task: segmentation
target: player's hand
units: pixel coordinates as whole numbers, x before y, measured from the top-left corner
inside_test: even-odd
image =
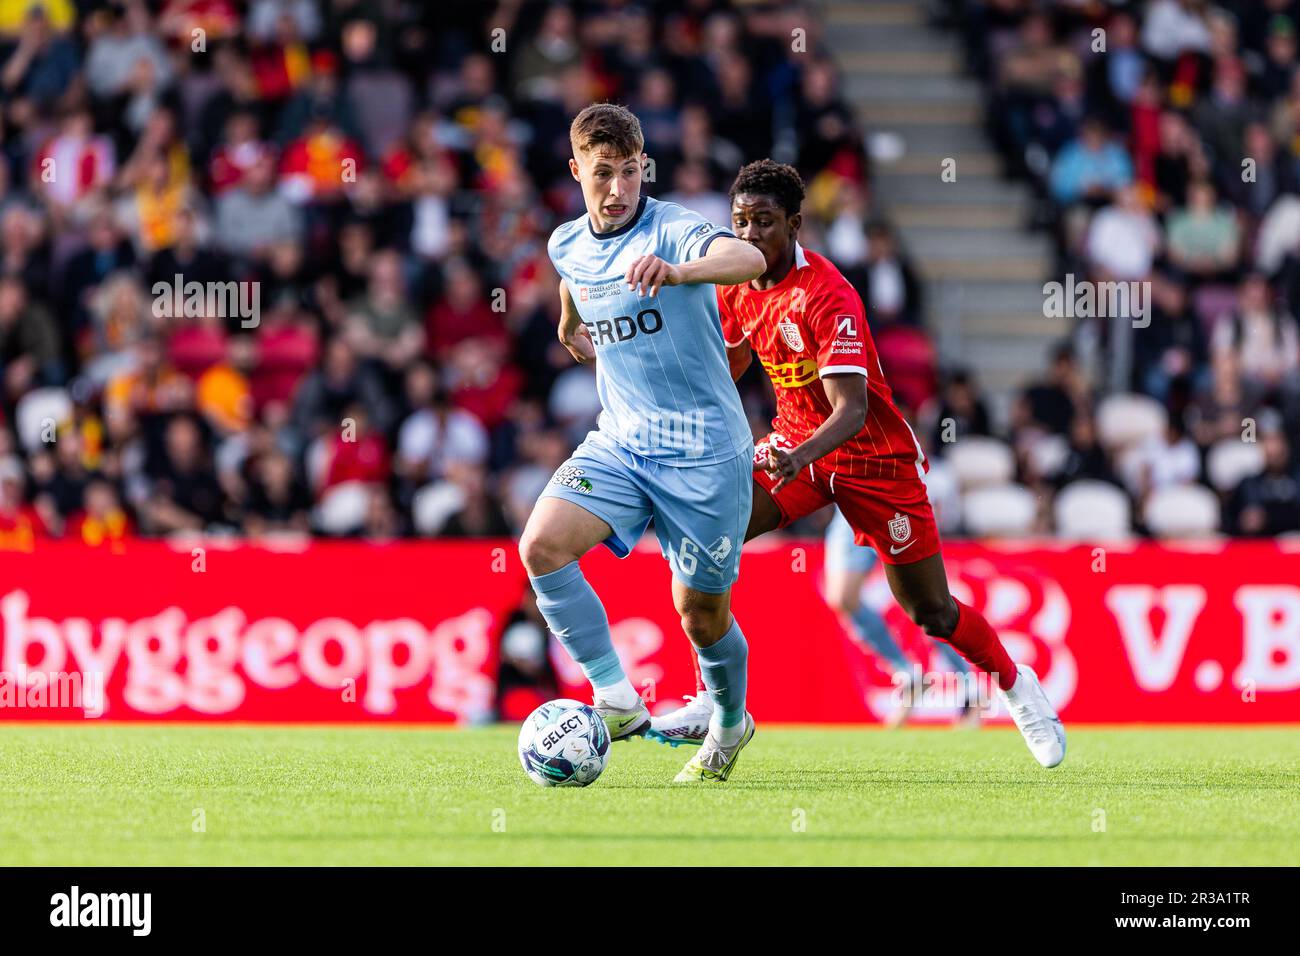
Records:
[[[629,289],[635,289],[639,295],[655,296],[660,287],[678,285],[681,279],[679,267],[669,263],[654,255],[647,255],[638,258],[631,264],[625,276]]]
[[[778,447],[769,447],[767,453],[767,462],[764,470],[773,478],[779,479],[772,489],[773,494],[777,493],[786,485],[797,478],[800,473],[807,467],[809,463],[798,447],[788,452]]]
[[[579,322],[571,327],[566,327],[563,323],[559,328],[559,340],[579,364],[590,364],[596,360],[596,350],[589,331],[585,324]]]

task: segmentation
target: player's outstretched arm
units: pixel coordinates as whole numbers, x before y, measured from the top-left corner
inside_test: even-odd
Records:
[[[769,448],[767,471],[780,479],[773,489],[774,494],[812,463],[827,455],[861,431],[866,419],[867,407],[867,380],[864,376],[853,373],[827,375],[821,379],[826,395],[832,406],[832,412],[818,428],[804,442],[787,452],[777,448]]]
[[[596,361],[595,347],[588,330],[583,323],[566,285],[562,278],[559,282],[559,292],[561,304],[561,316],[557,332],[559,339],[576,361],[583,365]]]
[[[736,285],[756,279],[766,271],[766,261],[762,252],[753,244],[728,236],[723,236],[710,244],[704,256],[677,266],[682,276],[680,284],[709,283],[720,285]]]
[[[722,236],[710,244],[704,256],[682,264],[672,264],[655,255],[641,256],[631,264],[625,276],[629,289],[634,289],[640,294],[655,295],[660,287],[704,283],[723,285],[736,285],[759,277],[766,269],[766,262],[762,253],[752,244],[727,236]]]

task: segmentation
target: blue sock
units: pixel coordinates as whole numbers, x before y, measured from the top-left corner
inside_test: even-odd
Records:
[[[850,615],[859,637],[867,645],[896,672],[908,672],[911,666],[881,615],[865,604],[859,604],[855,611]]]
[[[719,641],[708,647],[697,648],[697,654],[704,683],[715,705],[715,715],[721,727],[731,727],[741,722],[744,718],[747,677],[747,642],[737,623],[733,618],[733,624]]]
[[[607,615],[597,595],[587,582],[576,560],[555,571],[530,578],[537,598],[538,609],[561,644],[583,671],[594,687],[605,687],[624,680],[625,676],[611,639]]]

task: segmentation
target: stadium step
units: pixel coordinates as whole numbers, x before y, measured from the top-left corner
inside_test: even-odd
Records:
[[[953,229],[947,226],[913,226],[900,229],[904,244],[913,255],[933,258],[958,257],[968,259],[1031,259],[1044,258],[1050,254],[1051,248],[1041,236],[994,227],[979,229]]]
[[[890,125],[903,126],[944,124],[961,125],[975,125],[981,122],[981,105],[977,102],[964,101],[958,102],[922,101],[911,99],[901,99],[885,101],[871,99],[859,100],[852,102],[859,117],[868,128]]]
[[[1055,263],[1049,238],[1028,229],[1034,197],[1026,184],[1001,180],[1001,160],[984,131],[984,93],[977,81],[963,74],[960,37],[930,27],[925,4],[875,0],[843,0],[826,5],[826,38],[842,72],[845,95],[862,124],[873,152],[873,195],[876,208],[894,223],[926,289],[926,319],[944,364],[971,367],[983,387],[998,424],[1004,424],[1016,391],[1043,373],[1051,349],[1068,331],[1068,321],[1044,317],[1042,287]],[[955,159],[955,182],[940,178],[947,158]]]
[[[888,208],[897,201],[912,204],[923,203],[933,205],[983,203],[1026,203],[1030,195],[1028,188],[1019,183],[1009,183],[990,176],[970,175],[962,176],[959,163],[957,179],[951,182],[941,181],[939,167],[927,174],[896,172],[888,165],[881,164],[875,170],[876,191]]]
[[[959,156],[988,153],[989,142],[979,125],[963,123],[951,123],[899,122],[884,118],[867,123],[867,133],[889,133],[901,137],[904,145],[904,156],[918,155]]]
[[[992,227],[1015,229],[1022,223],[1027,213],[1015,204],[977,203],[958,205],[919,204],[903,203],[890,205],[890,218],[894,224],[903,229],[918,227],[940,227],[950,229],[986,229]]]
[[[859,71],[844,71],[842,89],[846,98],[853,102],[890,101],[905,99],[951,104],[960,103],[978,105],[982,100],[982,93],[978,87],[965,78],[957,75],[934,75],[865,74]]]
[[[976,321],[984,317],[1011,314],[1042,314],[1044,298],[1040,283],[1030,283],[1023,281],[1005,281],[991,278],[966,281],[958,291],[958,306],[962,314]],[[930,297],[949,295],[953,292],[945,288],[943,280],[926,282],[924,288],[925,294]]]
[[[1051,263],[1045,259],[1035,258],[1024,259],[939,257],[917,257],[916,265],[921,277],[928,280],[969,281],[995,280],[1006,282],[1020,282],[1041,285]]]
[[[863,75],[886,74],[901,75],[924,74],[954,74],[961,69],[960,55],[956,48],[943,47],[938,49],[895,50],[891,49],[867,50],[844,55],[840,61],[841,68]]]
[[[847,24],[876,26],[887,25],[925,25],[926,15],[924,8],[918,3],[899,0],[892,2],[861,2],[838,2],[827,4],[825,10],[825,21],[829,27],[839,27]]]
[[[987,152],[962,152],[954,150],[946,153],[938,152],[930,154],[920,153],[904,156],[896,161],[888,162],[881,161],[877,168],[881,173],[898,174],[931,174],[937,177],[945,168],[951,168],[959,181],[962,176],[997,176],[1002,163],[996,154]]]

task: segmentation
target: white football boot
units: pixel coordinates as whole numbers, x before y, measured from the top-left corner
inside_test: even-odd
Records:
[[[713,703],[707,692],[696,696],[686,695],[684,705],[664,715],[653,717],[646,738],[675,748],[684,744],[697,746],[702,744],[707,734],[713,710]]]
[[[1057,766],[1064,760],[1066,749],[1066,735],[1061,722],[1041,687],[1034,670],[1022,664],[1017,666],[1018,678],[1009,691],[998,690],[1007,709],[1033,755],[1043,767],[1050,768]]]

